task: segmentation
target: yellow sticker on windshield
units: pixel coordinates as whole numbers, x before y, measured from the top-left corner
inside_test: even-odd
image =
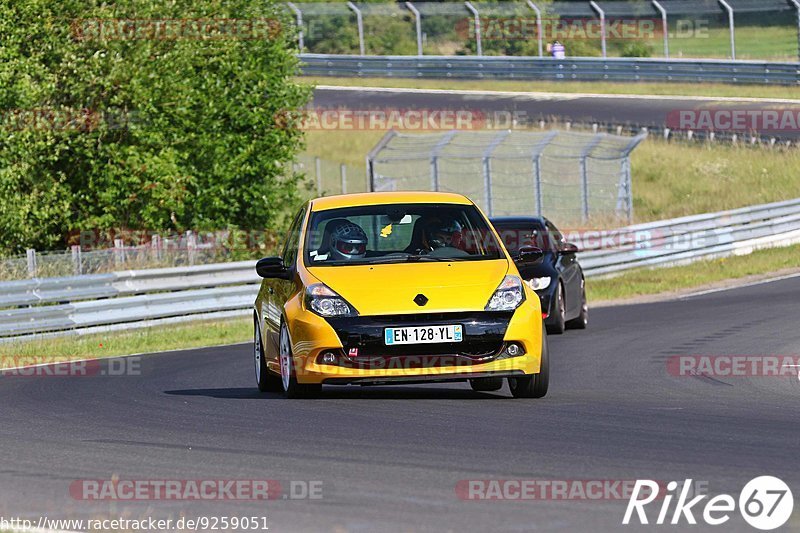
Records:
[[[387,238],[392,232],[392,224],[389,224],[381,230],[380,236],[383,238]]]

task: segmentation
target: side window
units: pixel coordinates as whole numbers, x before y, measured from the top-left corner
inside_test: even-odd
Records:
[[[306,206],[304,205],[297,214],[289,230],[282,254],[284,265],[290,268],[293,267],[297,257],[300,237],[300,232],[302,227],[302,223],[306,210]]]
[[[560,232],[551,222],[547,221],[546,224],[548,238],[550,246],[553,251],[560,251],[564,242],[564,238]]]

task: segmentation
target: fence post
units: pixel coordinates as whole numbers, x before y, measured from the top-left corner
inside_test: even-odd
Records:
[[[315,175],[317,191],[317,196],[322,196],[322,187],[321,164],[321,160],[319,157],[315,157]]]
[[[664,54],[666,59],[669,59],[669,41],[668,20],[667,13],[664,7],[656,0],[651,0],[655,8],[661,13],[662,19],[664,47]]]
[[[532,153],[533,168],[535,184],[536,204],[537,215],[542,216],[543,212],[542,182],[541,167],[542,156],[544,151],[552,142],[554,138],[558,136],[558,131],[554,130],[546,134],[544,138],[537,144]]]
[[[366,169],[367,191],[370,192],[375,191],[375,180],[374,161],[377,156],[388,144],[393,138],[397,136],[397,132],[393,129],[388,131],[374,147],[369,152],[366,157]]]
[[[592,140],[587,145],[582,152],[580,158],[581,188],[582,214],[582,218],[583,222],[588,221],[589,215],[589,192],[588,169],[588,158],[594,148],[599,144],[603,137],[603,134],[596,134]]]
[[[473,14],[474,20],[474,24],[476,40],[477,52],[477,56],[483,56],[482,45],[481,28],[480,15],[477,9],[476,9],[469,0],[465,1],[465,5],[469,11]]]
[[[800,61],[800,1],[798,0],[791,0],[797,11],[798,38],[798,58]]]
[[[421,25],[421,14],[412,3],[407,1],[405,4],[408,9],[413,13],[415,17],[416,33],[417,44],[418,56],[423,56],[422,36]]]
[[[341,191],[343,195],[347,193],[347,186],[346,165],[344,164],[340,164],[341,187]]]
[[[27,264],[27,268],[28,276],[32,278],[36,277],[37,273],[37,264],[36,251],[33,249],[26,249]]]
[[[484,183],[485,191],[485,198],[487,213],[489,217],[493,216],[493,197],[492,184],[491,161],[491,156],[496,147],[510,134],[510,130],[502,131],[495,136],[484,152],[482,160],[483,166]]]
[[[186,235],[187,244],[188,260],[190,265],[193,266],[196,260],[197,238],[196,234],[192,230],[187,230]]]
[[[543,35],[542,18],[541,11],[537,5],[531,0],[527,0],[527,4],[531,9],[535,11],[537,19],[537,29],[538,51],[539,58],[543,57]]]
[[[606,33],[606,24],[605,13],[602,9],[596,2],[592,0],[590,3],[591,7],[598,13],[600,17],[601,31],[601,42],[602,56],[604,59],[607,58]]]
[[[358,31],[359,39],[360,55],[363,56],[365,55],[365,48],[364,37],[363,20],[362,13],[354,3],[348,0],[347,5],[348,7],[355,12],[357,19]]]
[[[287,2],[287,6],[295,13],[296,17],[296,21],[298,28],[298,40],[299,52],[303,54],[304,42],[304,32],[303,23],[302,12],[295,4],[291,2]]]
[[[82,264],[82,253],[80,245],[71,245],[71,252],[75,275],[83,275]]]
[[[151,250],[156,260],[161,261],[162,238],[159,234],[152,235],[151,244]]]
[[[734,11],[731,5],[725,0],[718,0],[721,5],[725,8],[728,13],[730,33],[731,59],[736,61],[735,38],[735,30]]]
[[[124,263],[125,258],[124,257],[124,244],[122,239],[114,239],[114,248],[113,252],[114,256],[114,262],[115,266]]]
[[[622,174],[620,178],[620,183],[618,187],[618,193],[617,212],[621,211],[624,205],[628,222],[631,223],[633,219],[633,206],[632,183],[630,156],[633,150],[648,136],[648,132],[642,132],[631,140],[622,152]]]

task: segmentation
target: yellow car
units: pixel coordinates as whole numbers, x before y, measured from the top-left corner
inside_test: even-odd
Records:
[[[513,397],[542,397],[547,393],[549,376],[547,344],[539,298],[521,279],[516,266],[481,210],[467,198],[458,194],[423,192],[393,192],[357,194],[318,198],[303,205],[292,221],[281,256],[261,259],[255,268],[263,279],[254,308],[254,354],[257,383],[261,391],[283,391],[289,398],[319,394],[323,385],[365,385],[468,381],[475,391],[499,390],[507,378]],[[525,246],[516,261],[526,264],[542,261],[542,250]]]

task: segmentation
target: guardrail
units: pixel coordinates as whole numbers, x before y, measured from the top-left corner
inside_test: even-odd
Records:
[[[105,274],[57,278],[44,278],[0,283],[0,341],[41,334],[66,334],[107,327],[127,327],[147,321],[173,320],[197,317],[226,316],[249,313],[257,292],[259,279],[255,273],[253,260],[233,263],[120,272]],[[800,243],[800,199],[630,226],[612,231],[627,243],[609,247],[585,246],[579,257],[587,277],[613,275],[633,268],[677,265],[703,259],[750,253],[755,249]]]
[[[0,339],[44,332],[66,332],[92,327],[203,314],[210,317],[224,312],[250,309],[257,293],[259,279],[255,272],[253,260],[232,263],[119,272],[104,274],[56,278],[38,278],[0,283],[0,309]]]
[[[611,241],[619,243],[624,240],[627,244],[604,248],[588,249],[580,254],[580,261],[587,276],[611,275],[635,268],[679,265],[699,260],[746,254],[756,249],[800,243],[800,199],[751,207],[623,227]]]
[[[301,54],[302,74],[313,76],[423,78],[480,79],[548,80],[555,81],[611,81],[706,82],[754,84],[800,85],[800,63],[778,63],[774,62],[671,59],[589,58],[572,58],[562,59],[530,57],[489,56],[478,57],[468,56],[368,56]]]

